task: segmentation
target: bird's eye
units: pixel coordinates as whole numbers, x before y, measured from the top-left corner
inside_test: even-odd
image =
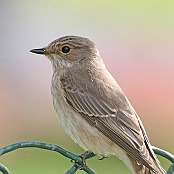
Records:
[[[68,53],[70,51],[70,47],[66,46],[62,47],[62,52],[64,53]]]

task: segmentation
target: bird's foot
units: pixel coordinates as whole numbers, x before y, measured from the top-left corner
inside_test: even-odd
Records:
[[[108,157],[104,156],[100,158],[97,160],[102,160]]]
[[[92,153],[89,151],[87,151],[78,156],[81,157],[82,161],[82,164],[76,163],[75,161],[76,166],[81,170],[85,169],[86,167],[86,157],[90,154]],[[73,162],[72,159],[71,162]]]
[[[82,161],[82,165],[79,166],[79,169],[82,170],[86,168],[86,157],[92,152],[88,151],[86,151],[80,155],[78,156],[81,157]]]

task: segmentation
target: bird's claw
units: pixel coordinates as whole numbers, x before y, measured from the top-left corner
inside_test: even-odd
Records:
[[[102,160],[108,157],[104,156],[100,158],[97,160]]]
[[[80,164],[76,162],[75,163],[75,164],[78,168],[80,170],[84,170],[86,167],[86,157],[92,152],[87,151],[78,156],[82,159],[82,164]],[[74,162],[72,159],[71,162]]]

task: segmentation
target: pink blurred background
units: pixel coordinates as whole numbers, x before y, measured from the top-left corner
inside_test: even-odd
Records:
[[[0,147],[19,141],[32,140],[44,141],[57,144],[75,153],[80,153],[84,151],[77,145],[65,134],[56,117],[53,109],[50,91],[50,84],[52,72],[51,65],[45,56],[39,56],[29,53],[29,49],[45,46],[55,39],[65,35],[78,35],[87,37],[95,42],[108,69],[120,85],[142,120],[150,139],[152,145],[159,147],[174,153],[174,141],[173,137],[174,127],[174,34],[174,1],[168,1],[96,1],[88,0],[80,1],[57,1],[53,0],[49,1],[32,1],[25,2],[20,0],[12,1],[0,1],[0,4],[0,83],[0,135],[1,139],[0,143]],[[0,161],[10,168],[11,173],[22,173],[22,170],[26,170],[30,173],[47,173],[51,167],[52,169],[51,173],[64,173],[72,165],[60,155],[51,156],[48,152],[24,149],[16,151],[0,158]],[[110,169],[110,173],[114,172],[125,171],[124,173],[129,173],[118,159],[112,158],[99,162],[96,157],[91,164],[98,173],[105,173]],[[164,160],[163,164],[165,168],[170,164]],[[64,167],[60,163],[64,160]],[[119,168],[116,167],[119,162]]]

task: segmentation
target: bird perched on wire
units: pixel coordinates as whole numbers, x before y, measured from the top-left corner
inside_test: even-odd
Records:
[[[94,43],[86,38],[75,36],[65,36],[51,42],[48,46],[38,49],[32,49],[31,52],[38,54],[46,55],[52,63],[53,73],[51,85],[51,90],[54,108],[61,123],[67,134],[84,149],[88,151],[104,157],[112,155],[118,156],[125,164],[133,174],[149,174],[152,172],[158,174],[165,172],[153,151],[143,125],[140,119],[134,109],[129,102],[127,98],[115,80],[107,70]]]

